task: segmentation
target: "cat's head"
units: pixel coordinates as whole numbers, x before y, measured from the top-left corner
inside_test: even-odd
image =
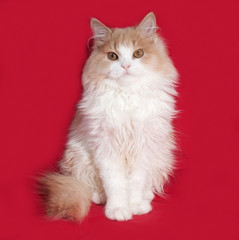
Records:
[[[102,81],[113,84],[117,84],[121,86],[128,86],[137,85],[148,80],[152,75],[167,72],[169,67],[174,69],[168,56],[166,49],[162,40],[157,33],[157,27],[155,15],[153,13],[149,13],[137,26],[124,28],[110,28],[106,26],[98,20],[94,18],[91,21],[91,26],[93,33],[94,44],[93,45],[93,50],[86,64],[83,75],[83,85],[93,85],[91,86],[102,84]]]

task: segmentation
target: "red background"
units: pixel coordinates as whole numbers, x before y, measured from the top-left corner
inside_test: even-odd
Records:
[[[239,2],[235,0],[163,0],[131,1],[127,0],[115,1],[104,0],[100,1],[61,0],[1,0],[0,5],[0,107],[1,111],[0,124],[1,141],[0,206],[1,219],[0,230],[0,239],[8,240],[49,239],[188,239],[239,239],[239,183],[238,179],[239,157],[239,113],[238,109],[239,97],[238,93],[239,87]],[[40,172],[55,166],[63,151],[68,127],[74,114],[74,107],[80,96],[81,89],[80,76],[83,65],[87,57],[87,41],[91,33],[89,25],[90,17],[95,16],[109,26],[124,27],[138,23],[150,10],[155,12],[162,35],[166,38],[172,58],[180,74],[178,107],[181,111],[175,125],[179,133],[179,168],[174,179],[168,189],[169,197],[165,200],[156,198],[153,203],[154,210],[147,215],[135,217],[132,221],[120,223],[108,220],[104,217],[103,208],[93,204],[89,215],[82,225],[60,221],[50,221],[45,218],[40,210],[37,198],[34,192],[35,176]]]

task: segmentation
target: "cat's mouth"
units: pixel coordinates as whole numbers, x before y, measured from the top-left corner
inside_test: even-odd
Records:
[[[130,71],[129,73],[129,70],[125,70],[125,73],[124,71],[123,76],[125,76],[132,75]]]

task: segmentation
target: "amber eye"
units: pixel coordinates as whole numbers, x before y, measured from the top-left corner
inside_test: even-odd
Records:
[[[144,51],[141,49],[139,49],[137,50],[133,53],[134,58],[135,57],[136,58],[140,58],[144,55]]]
[[[113,52],[109,52],[108,54],[108,58],[112,61],[114,61],[118,59],[118,58],[117,54]]]

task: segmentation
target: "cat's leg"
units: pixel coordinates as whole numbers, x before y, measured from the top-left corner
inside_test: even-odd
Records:
[[[145,214],[151,211],[152,209],[150,203],[152,199],[153,198],[151,193],[152,193],[151,189],[147,188],[146,183],[147,185],[147,172],[145,168],[141,165],[136,165],[133,170],[130,177],[129,182],[129,204],[132,214],[138,215]]]
[[[147,200],[151,202],[154,198],[154,193],[151,185],[147,186],[146,187],[146,188],[144,192],[143,193],[143,197],[146,201]]]
[[[92,193],[92,201],[97,204],[104,204],[106,201],[106,197],[103,189],[102,182],[100,178],[99,174],[89,150],[86,148],[86,144],[82,141],[75,141],[73,138],[68,141],[67,147],[65,151],[63,159],[59,162],[60,169],[63,174],[73,176],[77,179],[82,181],[86,183]]]
[[[104,150],[95,154],[95,160],[100,173],[107,199],[105,209],[105,213],[108,218],[114,220],[122,221],[131,219],[132,215],[128,205],[128,179],[127,179],[123,164],[121,160],[117,154],[112,152],[111,148],[109,152],[106,152],[109,147],[108,145]]]
[[[104,191],[94,191],[92,197],[92,201],[96,204],[105,204],[106,202],[106,196]]]

